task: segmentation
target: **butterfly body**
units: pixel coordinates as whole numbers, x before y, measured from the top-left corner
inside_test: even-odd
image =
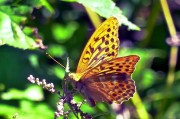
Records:
[[[135,68],[135,64],[138,62],[139,58],[140,57],[136,55],[132,55],[123,57],[117,57],[119,48],[118,29],[118,20],[114,17],[110,17],[112,18],[107,19],[95,32],[91,37],[84,49],[84,50],[79,61],[78,67],[77,68],[76,73],[70,73],[68,74],[68,78],[73,85],[75,89],[76,89],[85,96],[87,100],[91,106],[95,106],[95,103],[98,101],[103,102],[107,102],[111,104],[113,102],[120,104],[124,101],[130,99],[128,98],[132,97],[135,91],[135,86],[134,82],[131,78],[131,74],[132,74]]]

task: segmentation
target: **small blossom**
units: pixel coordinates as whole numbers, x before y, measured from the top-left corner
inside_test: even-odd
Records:
[[[74,99],[72,99],[71,102],[71,104],[75,104],[76,103]]]
[[[82,104],[82,102],[80,102],[76,104],[78,105],[76,106],[80,107]]]
[[[58,112],[55,112],[55,118],[57,118],[61,116]]]
[[[78,102],[77,104],[73,98],[73,93],[70,92],[72,91],[66,90],[62,90],[64,91],[63,93],[63,97],[62,95],[57,103],[56,111],[54,113],[54,119],[61,117],[59,116],[64,116],[64,119],[68,119],[69,113],[73,112],[77,118],[79,114],[80,115],[82,115],[80,116],[84,119],[92,119],[92,117],[86,113],[85,113],[80,110],[80,106],[84,103],[82,102]],[[39,78],[36,78],[32,75],[30,75],[27,79],[32,83],[34,83],[51,92],[52,93],[57,92],[54,87],[54,84],[52,83],[47,83],[45,79],[40,80]],[[65,103],[69,105],[70,108],[71,106],[70,110],[64,110],[64,105]]]
[[[31,75],[27,78],[31,83],[35,83],[35,78]]]
[[[41,82],[39,79],[40,78],[36,78],[32,75],[31,75],[27,78],[31,83],[35,83],[40,86],[41,86],[45,89],[51,92],[52,93],[56,92],[55,87],[54,89],[54,84],[52,83],[47,83],[45,79],[44,78]]]
[[[46,85],[46,80],[44,78],[42,81],[42,85]]]
[[[55,89],[49,89],[50,92],[54,93],[55,91]]]
[[[58,104],[57,109],[59,112],[64,109],[64,106],[63,105],[59,105]]]
[[[180,35],[175,35],[169,38],[168,37],[166,41],[167,43],[168,44],[172,46],[180,46]]]

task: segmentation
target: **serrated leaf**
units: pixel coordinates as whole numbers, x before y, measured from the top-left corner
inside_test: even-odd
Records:
[[[101,16],[106,18],[110,18],[108,17],[114,16],[118,18],[120,25],[123,24],[127,26],[129,28],[127,29],[134,30],[140,30],[140,28],[134,24],[132,22],[128,21],[127,17],[122,14],[122,12],[115,4],[112,0],[64,0],[70,2],[75,2],[75,1],[82,4],[87,7],[88,7],[92,10],[97,13]]]
[[[41,48],[45,46],[41,43],[41,42],[39,38],[32,38],[24,33],[19,24],[21,22],[25,21],[26,19],[26,17],[24,16],[17,15],[14,13],[20,14],[16,12],[21,9],[25,9],[25,5],[24,7],[19,7],[20,9],[17,8],[15,11],[11,11],[13,10],[9,7],[7,6],[2,6],[0,9],[0,45],[2,45],[6,44],[10,46],[16,47],[17,48],[26,49],[30,49]],[[30,10],[28,6],[27,9],[23,11],[21,11],[21,14],[27,13],[29,9]]]

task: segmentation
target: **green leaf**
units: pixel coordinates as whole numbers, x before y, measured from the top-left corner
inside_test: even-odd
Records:
[[[97,13],[101,16],[107,18],[111,17],[112,16],[118,17],[117,18],[119,22],[121,26],[122,23],[123,24],[129,27],[128,28],[128,29],[135,30],[140,30],[140,28],[134,24],[129,21],[128,21],[127,17],[123,15],[121,9],[119,9],[112,0],[102,0],[104,1],[96,0],[66,0],[64,1],[73,2],[75,1],[82,4],[87,7],[88,7],[92,10]]]
[[[74,32],[78,27],[78,24],[75,22],[70,22],[65,26],[64,26],[60,24],[54,24],[52,27],[52,32],[55,39],[57,41],[61,43],[66,41],[70,38],[71,38]]]
[[[9,16],[9,17],[12,21],[17,23],[18,24],[22,22],[25,22],[26,18],[26,14],[30,14],[32,12],[33,8],[28,6],[22,5],[20,6],[15,7],[7,6],[2,6],[0,7],[0,11]]]
[[[56,57],[60,57],[65,54],[65,48],[63,46],[54,44],[52,44],[48,46],[47,52],[50,54],[52,55],[50,56]]]
[[[20,107],[16,107],[9,104],[10,105],[6,105],[2,103],[1,105],[0,103],[0,110],[1,110],[0,112],[1,118],[6,119],[52,119],[54,115],[53,116],[53,112],[50,107],[46,106],[48,105],[44,103],[36,103],[34,104],[33,102],[26,100],[22,100],[16,104],[20,105],[18,106]],[[43,114],[42,112],[43,110]]]
[[[47,9],[52,13],[54,13],[55,12],[53,8],[47,1],[48,0],[40,0],[43,6]]]
[[[62,68],[58,66],[53,66],[52,69],[50,69],[48,70],[60,79],[63,79],[65,74],[65,69]]]
[[[28,58],[31,65],[36,68],[39,66],[38,57],[37,55],[33,54],[29,55],[29,58]]]
[[[45,46],[44,45],[38,43],[41,43],[41,39],[37,38],[32,38],[24,33],[24,32],[18,24],[26,20],[26,17],[22,16],[15,15],[16,11],[21,10],[23,10],[18,14],[23,14],[32,9],[29,9],[29,7],[19,7],[19,9],[17,8],[14,12],[10,7],[4,6],[3,8],[3,5],[0,9],[0,45],[2,45],[6,44],[10,46],[17,47],[15,48],[28,49],[33,49],[41,47],[41,48]],[[7,12],[4,12],[5,11]]]
[[[8,92],[2,93],[2,98],[3,100],[18,99],[24,99],[24,98],[35,101],[39,101],[43,99],[44,98],[42,94],[43,94],[42,92],[42,88],[40,86],[36,86],[32,85],[34,86],[30,86],[24,91],[16,89],[10,89]]]

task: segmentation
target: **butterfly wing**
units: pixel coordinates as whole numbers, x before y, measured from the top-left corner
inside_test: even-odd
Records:
[[[130,77],[133,72],[135,68],[135,65],[138,61],[140,59],[139,56],[135,55],[129,55],[131,56],[120,57],[110,60],[106,62],[104,62],[98,65],[90,70],[85,74],[83,75],[81,80],[85,80],[90,77],[94,77],[101,76],[108,74],[125,74]]]
[[[134,55],[130,55],[130,56],[116,58],[106,62],[104,62],[93,68],[85,75],[83,77],[81,80],[81,81],[83,85],[82,91],[86,97],[86,98],[91,105],[92,106],[94,106],[96,101],[102,101],[110,103],[115,102],[119,104],[120,104],[124,101],[127,100],[131,97],[132,97],[135,91],[135,86],[134,82],[131,78],[131,74],[132,74],[135,68],[135,66],[139,59],[139,56]]]
[[[81,56],[77,67],[76,74],[85,72],[89,69],[96,66],[104,61],[110,60],[116,57],[118,52],[119,41],[118,36],[118,21],[115,17],[111,17],[104,22],[103,23],[94,33],[91,37],[84,49],[84,50]]]
[[[90,105],[93,106],[95,106],[95,104],[97,101],[102,102],[106,102],[110,104],[113,102],[120,104],[124,101],[126,101],[130,99],[133,95],[135,92],[135,85],[133,80],[128,76],[124,75],[112,74],[108,74],[108,75],[91,78],[91,79],[84,83],[85,87],[83,87],[83,91],[82,91]]]

